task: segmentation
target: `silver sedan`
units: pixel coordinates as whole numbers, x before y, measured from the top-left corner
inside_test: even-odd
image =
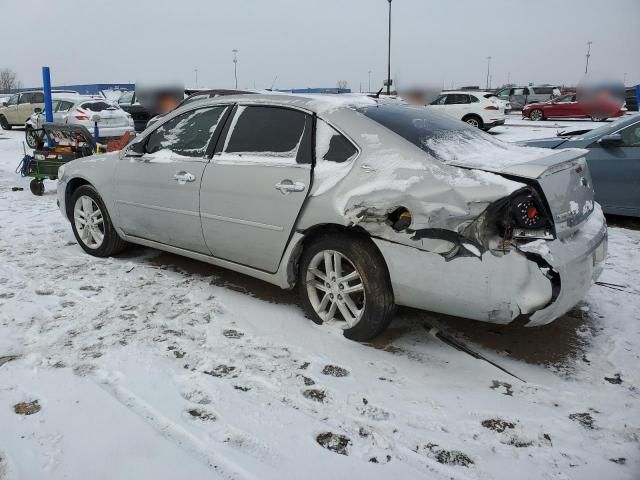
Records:
[[[593,200],[593,190],[583,150],[549,150],[507,145],[460,122],[426,109],[367,97],[347,96],[294,96],[273,94],[216,98],[193,103],[171,113],[143,133],[123,151],[79,159],[65,165],[59,173],[58,202],[81,247],[92,256],[110,256],[122,250],[129,242],[176,253],[253,276],[284,288],[298,288],[305,313],[315,322],[339,324],[348,338],[364,341],[384,331],[398,304],[505,325],[520,317],[537,326],[554,321],[582,299],[603,268],[607,242],[606,224],[600,208]]]

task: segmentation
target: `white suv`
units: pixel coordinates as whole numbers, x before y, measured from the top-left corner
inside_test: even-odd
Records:
[[[444,92],[427,107],[439,111],[461,120],[475,127],[486,130],[505,123],[505,106],[491,99],[491,92],[475,91],[471,92],[467,91],[453,91],[449,92]],[[489,99],[484,96],[489,94]]]

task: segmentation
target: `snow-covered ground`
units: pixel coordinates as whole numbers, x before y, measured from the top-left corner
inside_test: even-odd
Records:
[[[503,327],[402,309],[383,338],[367,345],[346,341],[338,330],[315,325],[304,317],[293,294],[240,275],[150,249],[134,248],[115,258],[97,259],[84,254],[55,205],[55,182],[47,182],[45,196],[35,197],[14,169],[21,157],[23,131],[0,132],[0,480],[63,479],[339,479],[343,478],[394,479],[640,479],[640,231],[611,227],[609,259],[602,280],[611,286],[594,286],[583,303],[557,322],[541,328]],[[546,121],[532,126],[511,117],[507,125],[494,129],[496,138],[514,141],[556,134]],[[445,340],[468,347],[491,362],[456,348]]]

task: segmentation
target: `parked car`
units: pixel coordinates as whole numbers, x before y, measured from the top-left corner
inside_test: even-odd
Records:
[[[252,94],[257,92],[246,90],[222,89],[213,89],[209,90],[201,90],[193,92],[174,108],[177,109],[185,105],[196,101],[203,100],[220,96],[231,95]],[[162,118],[170,112],[165,112],[167,113],[156,115],[147,122],[146,128],[152,125]]]
[[[596,99],[589,101],[579,101],[576,93],[570,93],[542,103],[531,103],[525,106],[522,110],[522,117],[537,121],[552,118],[591,118],[592,121],[603,121],[609,118],[623,116],[626,112],[626,108],[622,107],[617,103],[606,99]]]
[[[625,88],[625,100],[627,110],[636,112],[639,111],[638,104],[638,93],[640,90],[640,86],[636,86],[634,87],[629,87]]]
[[[134,122],[134,127],[136,132],[141,132],[145,129],[148,122],[152,116],[150,111],[144,106],[137,101],[135,92],[131,91],[129,92],[125,92],[118,100],[118,106],[125,111],[130,114]]]
[[[577,136],[567,137],[557,137],[526,142],[526,145],[551,149],[566,148],[582,148],[588,151],[586,158],[591,174],[597,202],[601,204],[605,213],[630,216],[640,217],[640,114],[634,114]]]
[[[530,103],[539,102],[544,102],[552,99],[557,95],[553,92],[561,92],[560,88],[556,86],[548,86],[543,86],[508,87],[496,91],[496,95],[501,99],[510,102],[512,110],[520,110]]]
[[[130,114],[121,109],[113,102],[101,98],[73,97],[71,98],[62,98],[53,100],[53,119],[55,123],[79,125],[85,126],[93,135],[96,118],[97,120],[100,139],[116,138],[121,137],[127,132],[131,135],[135,135],[134,124]],[[45,115],[39,108],[25,123],[25,136],[27,144],[32,148],[36,147],[43,137],[40,130],[45,120]]]
[[[453,91],[451,92],[444,92],[431,103],[428,108],[444,113],[452,117],[463,121],[474,127],[486,130],[505,123],[505,107],[492,100],[492,94],[489,92],[473,91],[475,92],[463,91]]]
[[[339,325],[348,339],[368,340],[386,329],[398,304],[491,322],[507,323],[522,316],[533,326],[552,322],[580,301],[602,270],[607,244],[606,223],[598,205],[594,203],[589,172],[581,150],[552,151],[512,146],[432,109],[364,97],[272,95],[246,95],[215,98],[183,106],[148,129],[120,152],[71,161],[59,170],[58,200],[61,213],[68,219],[80,246],[89,254],[102,257],[117,253],[130,242],[179,254],[250,275],[288,289],[297,286],[303,307],[313,322]]]
[[[0,107],[0,126],[2,129],[9,130],[14,126],[23,126],[25,123],[34,112],[36,108],[42,110],[44,107],[44,93],[41,91],[26,91],[12,95],[7,101],[2,103],[2,107]],[[77,92],[70,90],[52,90],[52,97],[57,98],[61,96],[69,96],[73,95],[78,96]]]
[[[512,110],[510,102],[499,97],[494,93],[490,92],[488,92],[483,94],[484,98],[491,100],[504,110],[504,113],[507,114]]]

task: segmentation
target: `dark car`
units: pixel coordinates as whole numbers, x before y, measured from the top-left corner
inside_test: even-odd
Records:
[[[223,96],[231,95],[254,94],[258,92],[246,90],[224,89],[212,89],[210,90],[201,90],[191,91],[192,93],[178,104],[171,111],[196,101]],[[152,125],[167,114],[170,112],[166,112],[157,115],[147,121],[146,128]],[[185,91],[187,94],[189,91]]]
[[[134,122],[134,127],[136,132],[142,132],[146,127],[147,123],[152,116],[148,109],[137,101],[135,92],[131,91],[132,92],[125,92],[118,101],[118,106],[130,114]]]
[[[595,192],[596,201],[600,203],[605,213],[640,217],[640,114],[635,114],[577,136],[569,137],[556,137],[525,142],[527,146],[555,149],[560,148],[579,148],[588,150],[586,158],[590,171]]]

